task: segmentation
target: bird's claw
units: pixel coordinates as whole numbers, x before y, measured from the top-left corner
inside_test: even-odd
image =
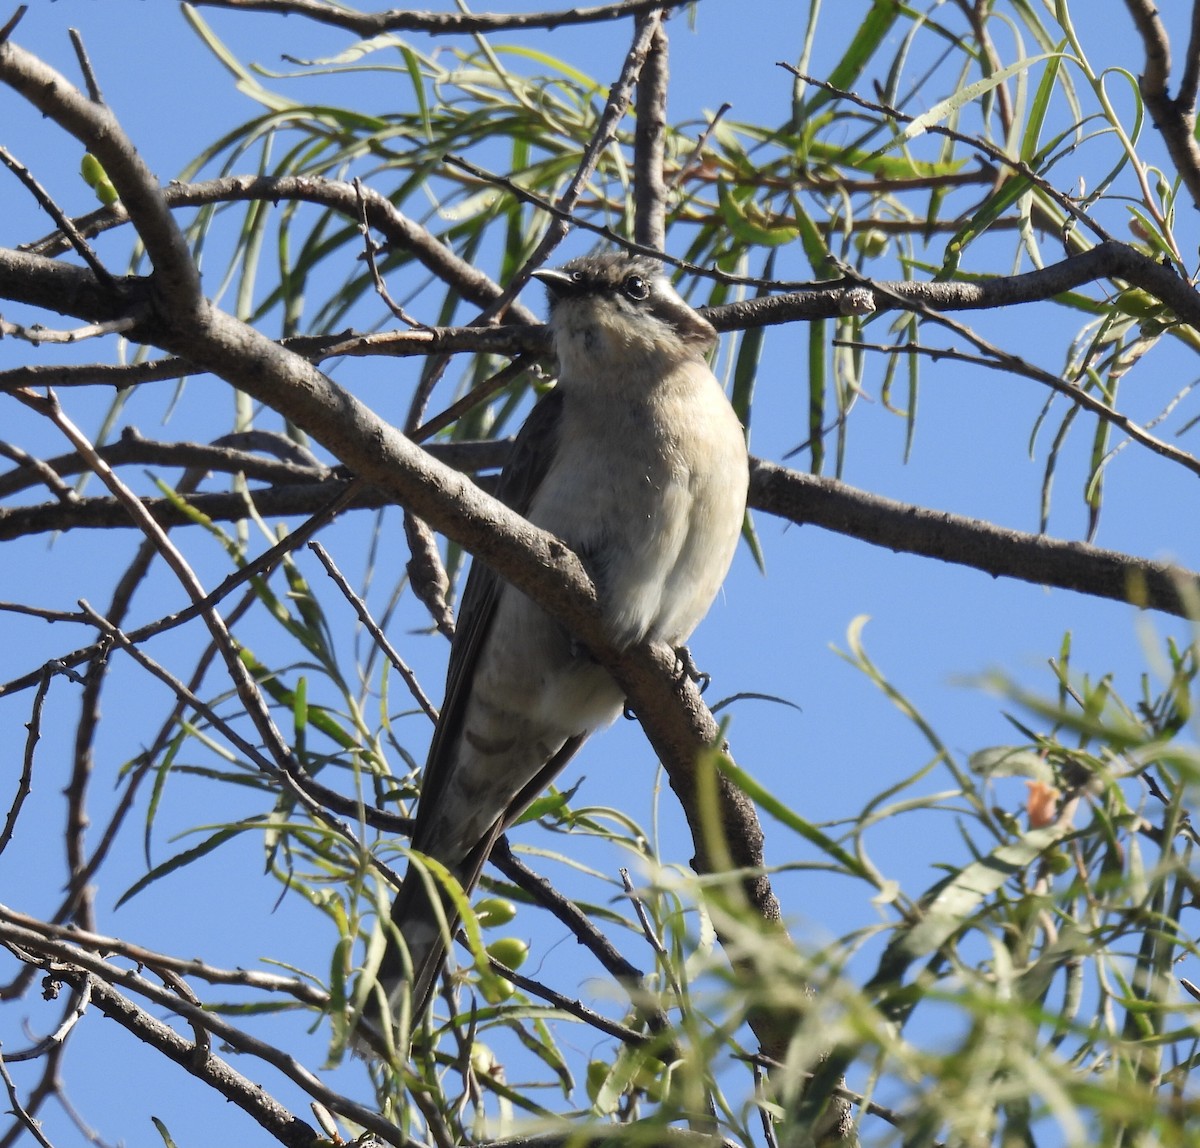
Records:
[[[675,647],[676,663],[676,673],[679,680],[686,678],[696,684],[701,694],[705,692],[711,682],[711,675],[706,672],[699,670],[686,646]]]

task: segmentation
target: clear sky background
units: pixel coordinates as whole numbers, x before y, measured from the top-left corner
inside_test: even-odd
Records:
[[[698,663],[714,674],[708,701],[745,693],[777,694],[799,708],[745,699],[725,709],[735,759],[805,817],[820,822],[853,817],[870,795],[918,770],[932,755],[927,743],[866,677],[837,656],[852,620],[867,614],[866,649],[961,757],[1014,737],[1001,700],[967,681],[994,669],[1049,695],[1053,682],[1045,663],[1071,631],[1075,666],[1097,675],[1113,671],[1119,691],[1136,696],[1140,674],[1156,672],[1163,636],[1190,637],[1186,625],[1129,608],[887,551],[816,529],[756,516],[767,573],[740,551],[723,595],[691,643]],[[869,362],[842,476],[855,486],[914,503],[1036,531],[1048,430],[1029,449],[1030,431],[1047,394],[1029,381],[946,363],[925,372],[913,457],[904,462],[904,423],[878,401],[883,362]],[[80,28],[109,103],[159,178],[170,180],[206,145],[257,111],[188,27],[177,5],[159,0],[34,0],[15,39],[74,78],[77,74],[66,28]],[[98,899],[101,929],[178,955],[201,954],[215,964],[239,964],[259,954],[313,966],[332,938],[321,920],[262,873],[261,848],[247,838],[202,861],[205,882],[161,883],[114,912],[114,901],[146,868],[136,832],[106,875]],[[683,18],[672,20],[672,119],[697,118],[728,100],[734,119],[781,123],[788,114],[791,78],[774,64],[799,54],[807,6],[792,0],[703,0],[692,32]],[[155,1135],[142,1111],[162,1117],[185,1145],[249,1142],[255,1135],[244,1115],[210,1100],[180,1071],[139,1054],[125,1034],[97,1018],[76,1036],[66,1078],[70,1096],[102,1135],[151,1144]],[[1130,447],[1110,467],[1098,544],[1200,568],[1194,478],[1162,459]],[[102,607],[132,546],[128,534],[8,542],[0,554],[0,598],[71,610],[80,595]],[[801,325],[768,333],[750,436],[753,453],[776,461],[807,437],[806,331]],[[635,723],[620,722],[581,752],[562,784],[584,779],[578,803],[618,803],[649,825],[657,797],[654,762]],[[0,90],[0,143],[30,167],[69,211],[83,213],[96,205],[77,173],[81,149],[7,90]],[[164,693],[121,666],[104,700],[107,725],[97,749],[96,801],[102,809],[119,765],[133,756],[168,704]],[[880,918],[861,890],[813,872],[784,872],[776,880],[781,900],[802,941],[817,943]],[[233,410],[224,384],[193,379],[175,407],[173,383],[141,389],[124,416],[149,436],[202,440],[227,428]],[[241,57],[275,66],[283,53],[303,58],[341,51],[351,38],[305,21],[205,10],[203,16]],[[966,860],[949,813],[928,817],[920,840],[881,825],[873,837],[876,864],[914,895],[938,879],[937,862]],[[19,832],[53,841],[61,834],[63,781],[77,701],[63,682],[55,688],[32,801]],[[169,787],[150,848],[156,863],[182,846],[170,834],[231,816],[225,790],[177,780]],[[58,853],[31,869],[28,837],[0,858],[0,901],[39,914],[55,904],[63,878]],[[1094,63],[1140,70],[1140,49],[1121,3],[1104,0],[1076,8]],[[83,639],[60,628],[0,615],[0,681],[22,673]],[[971,318],[977,328],[1053,372],[1062,365],[1063,343],[1036,309]],[[416,367],[385,359],[340,364],[334,378],[399,423]],[[611,83],[628,45],[621,33],[565,29],[537,37],[538,46]],[[1050,533],[1079,539],[1087,527],[1081,497],[1089,434],[1075,434],[1059,467]],[[10,247],[51,229],[12,177],[0,177],[0,243]],[[444,644],[409,632],[417,615],[395,622],[390,635],[438,698]],[[0,701],[0,730],[9,749],[0,782],[0,805],[18,772],[29,703],[27,696]],[[1195,362],[1165,347],[1160,392],[1130,395],[1137,417],[1150,418],[1169,394],[1196,375]],[[326,544],[354,580],[365,576],[365,517],[331,532]],[[9,401],[0,405],[0,437],[55,454],[45,429]],[[816,60],[832,59],[868,5],[856,0],[825,16]],[[407,559],[398,513],[392,513],[376,559],[377,588],[389,587]],[[39,1032],[49,1016],[32,997],[0,1011],[4,1050],[23,1044],[22,1020]],[[659,802],[664,856],[685,865],[691,852],[669,791]],[[72,418],[95,434],[110,396],[80,391],[64,398]],[[70,352],[0,341],[0,370],[24,362],[63,362]],[[767,857],[774,865],[813,857],[803,843],[768,822]],[[137,602],[138,622],[180,605],[182,594],[162,579]],[[226,570],[216,545],[189,550],[209,586]],[[45,1112],[47,1133],[61,1147],[79,1138],[53,1106]],[[299,1109],[297,1094],[255,1066],[239,1066]],[[996,788],[996,803],[1018,811],[1025,791],[1016,780]],[[322,99],[351,98],[362,78],[327,82]],[[389,94],[382,80],[370,81],[367,112],[387,110]],[[352,1064],[332,1076],[335,1086],[365,1095]],[[428,736],[415,716],[399,726],[418,752]],[[109,236],[99,246],[117,268],[128,237]],[[799,256],[784,254],[779,274],[809,277]],[[205,266],[207,288],[219,281],[223,264],[215,252]],[[588,858],[611,873],[625,860],[610,853]],[[942,790],[950,779],[934,770],[921,791]],[[592,246],[586,237],[570,238],[563,259]],[[279,1022],[302,1048],[301,1022]],[[543,311],[540,291],[526,291],[524,302]],[[1063,168],[1057,183],[1070,188],[1076,175]],[[1195,251],[1194,219],[1182,229]],[[317,1063],[321,1037],[306,1044]]]

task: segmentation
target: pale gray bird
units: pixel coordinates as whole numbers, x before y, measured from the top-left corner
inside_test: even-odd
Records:
[[[594,580],[612,643],[625,648],[652,638],[679,647],[706,613],[729,569],[745,515],[749,464],[743,429],[704,356],[716,341],[716,330],[680,298],[653,259],[603,253],[576,259],[560,269],[533,273],[548,287],[551,330],[559,382],[535,407],[519,433],[496,495],[535,525],[561,538],[581,559]],[[411,845],[442,863],[470,892],[495,840],[558,773],[590,733],[609,724],[622,712],[623,694],[608,672],[531,600],[476,560],[467,580],[450,657],[445,698],[429,752]],[[391,913],[412,963],[390,944],[379,975],[396,1009],[408,992],[414,1022],[427,1005],[446,952],[445,936],[418,862],[410,865]],[[452,929],[457,916],[443,897],[445,919]]]

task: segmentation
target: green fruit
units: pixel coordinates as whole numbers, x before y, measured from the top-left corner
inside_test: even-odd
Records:
[[[479,984],[479,992],[487,1002],[494,1005],[499,1004],[511,996],[515,990],[513,983],[505,978],[492,974],[488,974],[481,977]]]
[[[507,967],[514,970],[520,968],[527,958],[529,950],[529,945],[517,937],[504,937],[490,943],[486,948],[487,953],[496,960]]]
[[[610,1067],[606,1062],[599,1060],[591,1060],[587,1066],[586,1079],[586,1091],[590,1101],[595,1104],[610,1071]]]
[[[495,897],[481,900],[475,905],[475,912],[481,927],[486,928],[498,927],[509,923],[515,918],[517,909],[513,902],[503,898]]]
[[[492,1072],[496,1065],[495,1057],[488,1046],[477,1041],[472,1044],[470,1055],[470,1062],[472,1070],[479,1076],[484,1076]]]
[[[648,1060],[638,1070],[634,1078],[633,1084],[644,1093],[648,1100],[653,1103],[661,1103],[664,1092],[664,1067],[658,1061]]]
[[[96,194],[101,203],[107,206],[111,205],[119,200],[120,196],[112,183],[108,179],[104,179],[96,184],[95,189]]]
[[[89,186],[94,188],[102,181],[107,181],[107,173],[98,159],[91,152],[85,152],[81,160],[80,171],[84,180]]]
[[[860,252],[868,257],[876,257],[882,254],[887,248],[888,240],[886,233],[878,229],[872,228],[863,232],[857,233],[854,238],[855,245]]]

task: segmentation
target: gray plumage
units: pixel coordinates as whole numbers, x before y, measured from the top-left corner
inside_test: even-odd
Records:
[[[558,363],[558,384],[536,405],[518,436],[496,493],[502,501],[576,550],[594,580],[612,643],[624,648],[651,638],[680,646],[707,611],[728,570],[743,523],[749,468],[743,430],[703,356],[716,340],[715,330],[677,295],[654,260],[607,253],[575,260],[559,270],[536,272],[549,289],[551,330]],[[411,847],[443,863],[469,892],[495,840],[559,772],[589,734],[611,723],[622,712],[623,695],[609,674],[534,602],[474,561],[461,602],[442,711],[431,743]],[[412,964],[390,942],[379,974],[395,1010],[407,992],[414,1021],[426,1007],[445,956],[446,936],[419,865],[411,863],[391,913]],[[456,914],[446,904],[442,916],[452,930]]]

